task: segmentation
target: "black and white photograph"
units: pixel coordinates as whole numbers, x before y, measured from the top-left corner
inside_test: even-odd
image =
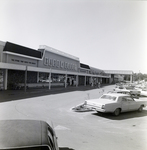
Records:
[[[0,0],[0,150],[147,150],[147,0]]]

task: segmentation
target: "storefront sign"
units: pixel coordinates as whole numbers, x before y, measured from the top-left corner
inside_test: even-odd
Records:
[[[58,60],[46,57],[44,59],[44,65],[47,66],[55,68],[57,68],[69,70],[77,71],[77,65],[72,63],[70,63],[63,61]]]

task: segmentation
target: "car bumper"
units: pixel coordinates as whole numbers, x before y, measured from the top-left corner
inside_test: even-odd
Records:
[[[86,107],[99,112],[104,112],[102,113],[106,112],[106,110],[101,108],[101,107],[94,106],[90,105],[87,105]]]
[[[105,113],[107,111],[105,109],[95,108],[96,111],[99,112]]]

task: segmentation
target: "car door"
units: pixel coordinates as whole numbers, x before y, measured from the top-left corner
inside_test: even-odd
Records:
[[[138,105],[137,105],[136,101],[133,101],[135,100],[131,97],[127,97],[127,99],[129,107],[129,111],[135,110],[138,109]]]
[[[126,97],[120,97],[121,101],[121,107],[122,111],[121,109],[122,112],[129,111],[129,105],[128,101]]]

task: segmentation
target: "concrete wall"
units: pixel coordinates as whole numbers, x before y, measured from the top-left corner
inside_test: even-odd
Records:
[[[32,66],[37,67],[37,60],[24,57],[13,55],[7,54],[2,55],[4,56],[4,59],[8,58],[6,59],[8,60],[2,60],[7,63],[14,64],[16,64],[28,66]]]
[[[58,53],[53,53],[46,50],[44,56],[43,60],[40,60],[38,63],[38,67],[45,68],[50,68],[60,70],[67,71],[65,70],[69,71],[78,72],[78,70],[80,66],[80,62],[76,60],[63,56],[56,54]]]
[[[5,44],[5,42],[0,41],[0,62],[2,62],[3,56],[3,51]]]

